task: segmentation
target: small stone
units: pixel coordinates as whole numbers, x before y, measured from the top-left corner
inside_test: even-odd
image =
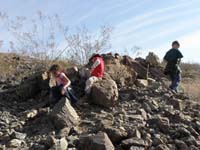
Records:
[[[26,117],[29,119],[36,117],[38,113],[38,111],[34,109],[35,110],[32,110],[26,114]]]
[[[148,87],[148,80],[141,79],[137,79],[135,84],[139,87]]]
[[[70,128],[66,127],[62,129],[61,129],[57,135],[56,137],[59,138],[67,137],[70,131]]]
[[[145,148],[144,147],[132,146],[131,147],[129,150],[145,150]]]
[[[128,138],[130,139],[123,140],[121,144],[123,148],[128,149],[132,146],[136,146],[143,147],[147,146],[144,141],[145,140],[140,139],[136,137],[132,137],[134,138]]]
[[[57,142],[53,145],[54,146],[49,149],[50,150],[66,150],[68,146],[68,143],[66,139],[64,138],[66,137],[64,137],[60,139],[56,139],[56,141],[54,142]]]
[[[15,138],[15,139],[24,140],[26,138],[26,134],[24,133],[22,133],[14,131],[11,136]]]
[[[123,131],[125,130],[113,128],[111,127],[109,127],[105,129],[105,133],[106,132],[108,136],[111,140],[113,143],[117,143],[126,138],[127,136],[127,132]]]
[[[154,149],[157,150],[170,150],[167,145],[161,144],[159,145]]]

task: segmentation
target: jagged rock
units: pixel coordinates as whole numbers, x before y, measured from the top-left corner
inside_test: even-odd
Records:
[[[105,129],[105,131],[110,139],[113,143],[117,143],[126,138],[127,136],[127,132],[121,129],[111,128],[113,127],[109,127]]]
[[[121,142],[121,146],[126,149],[128,149],[132,146],[146,147],[147,146],[145,142],[143,142],[145,141],[136,137],[132,137],[134,138],[131,138],[124,140]]]
[[[57,128],[72,127],[73,127],[79,124],[80,120],[79,116],[78,115],[74,109],[71,105],[68,99],[66,98],[62,98],[53,108],[52,113],[51,111],[51,116],[52,116],[54,120],[54,124],[55,124]]]
[[[124,56],[123,58],[123,62],[122,63],[127,66],[131,68],[137,73],[137,77],[141,78],[142,79],[146,79],[147,77],[147,68],[145,68],[142,64],[128,56]]]
[[[169,120],[168,118],[164,117],[159,117],[158,121],[158,125],[160,129],[163,133],[168,133],[170,127]]]
[[[108,108],[114,106],[114,105],[118,99],[118,89],[116,84],[115,81],[111,80],[101,80],[99,81],[94,83],[93,88],[92,86],[91,97],[91,102],[98,105]]]
[[[109,64],[105,65],[105,70],[110,76],[117,84],[118,85],[124,86],[125,85],[131,85],[135,82],[136,78],[136,72],[132,69],[131,69],[120,63],[116,63],[118,64]]]
[[[128,136],[131,137],[135,137],[139,139],[141,138],[141,134],[139,130],[136,128],[130,128],[128,131]]]
[[[169,121],[170,120],[166,117],[156,116],[152,118],[147,121],[150,126],[153,127],[157,127],[164,133],[168,133],[169,131],[170,126]]]
[[[148,85],[148,80],[141,79],[137,79],[135,83],[138,87],[147,87]]]
[[[154,66],[158,66],[160,63],[159,57],[155,54],[153,52],[149,52],[148,56],[146,57],[146,61],[149,65]]]
[[[106,133],[100,132],[99,133],[95,135],[91,135],[81,136],[80,138],[80,142],[78,148],[80,150],[95,150],[93,149],[98,150],[114,150],[114,147],[112,143],[108,137]]]

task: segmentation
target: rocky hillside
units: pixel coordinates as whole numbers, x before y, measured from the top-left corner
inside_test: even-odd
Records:
[[[93,87],[91,96],[78,108],[72,107],[67,99],[62,99],[53,106],[50,100],[49,95],[48,80],[42,80],[41,75],[42,67],[37,68],[41,63],[33,59],[21,57],[5,56],[1,58],[8,66],[11,64],[16,65],[11,73],[7,66],[0,66],[4,70],[1,75],[0,90],[0,149],[15,149],[24,150],[28,149],[37,150],[44,150],[48,149],[55,150],[77,150],[115,150],[196,150],[200,149],[200,104],[190,99],[184,94],[172,94],[164,83],[166,79],[158,62],[157,57],[152,54],[146,59],[139,58],[134,60],[128,56],[122,56],[109,54],[105,54],[104,56],[106,73],[102,81],[95,83]],[[77,96],[82,95],[84,86],[84,68],[77,72],[72,69],[66,69],[68,75],[72,82],[73,87],[76,92]]]

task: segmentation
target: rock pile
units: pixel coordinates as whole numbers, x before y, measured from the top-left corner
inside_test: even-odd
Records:
[[[92,90],[92,97],[88,100],[93,102],[95,105],[87,103],[78,109],[71,106],[67,99],[61,99],[55,106],[50,107],[48,99],[48,92],[46,88],[41,88],[36,92],[34,96],[30,95],[24,99],[18,97],[14,99],[10,97],[6,100],[6,92],[1,92],[0,97],[4,97],[0,99],[0,149],[24,149],[43,150],[47,149],[74,150],[78,149],[83,150],[139,150],[196,150],[200,149],[200,104],[191,100],[185,94],[172,94],[163,84],[159,75],[163,76],[159,66],[155,67],[150,66],[149,77],[156,79],[153,83],[146,80],[147,60],[139,59],[135,60],[127,56],[122,57],[120,56],[116,58],[111,55],[104,55],[106,65],[113,65],[117,67],[125,66],[128,75],[119,76],[123,78],[118,80],[112,71],[107,70],[106,78],[96,83]],[[77,83],[75,78],[79,78],[78,75],[72,75],[73,86],[79,90],[83,83]],[[15,96],[17,92],[11,92],[9,95]],[[19,88],[17,85],[15,88]]]

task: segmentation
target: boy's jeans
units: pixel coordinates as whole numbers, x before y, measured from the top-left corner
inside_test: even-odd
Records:
[[[86,82],[86,85],[85,90],[86,94],[90,94],[91,90],[93,84],[99,80],[101,80],[101,78],[100,78],[94,76],[90,77]]]
[[[175,74],[171,74],[170,76],[171,80],[171,84],[169,88],[177,92],[178,92],[178,87],[181,80],[181,74],[179,73]]]

